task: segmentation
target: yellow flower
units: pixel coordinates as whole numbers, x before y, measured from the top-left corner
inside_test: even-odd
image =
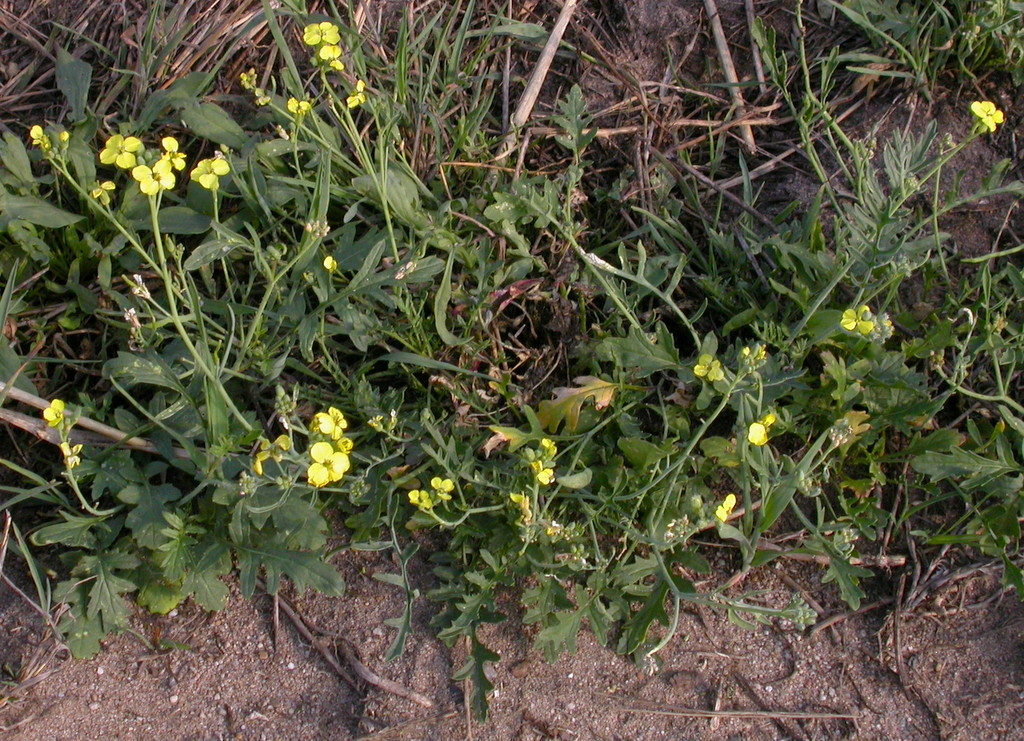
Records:
[[[49,427],[56,428],[60,426],[64,419],[65,403],[59,399],[53,399],[49,407],[43,410],[42,415]]]
[[[279,435],[272,443],[264,438],[261,438],[259,442],[259,448],[254,457],[253,468],[256,475],[262,476],[264,471],[263,464],[266,460],[271,459],[278,462],[283,458],[283,453],[291,449],[291,439],[286,435]]]
[[[729,493],[725,498],[722,504],[718,506],[715,512],[715,516],[719,521],[724,522],[729,518],[737,502],[737,498],[735,494]]]
[[[240,74],[240,83],[243,89],[251,91],[255,89],[256,85],[256,73],[254,68],[250,68],[249,70]]]
[[[154,164],[152,168],[142,165],[134,167],[131,172],[133,178],[138,181],[141,192],[149,196],[154,196],[163,190],[169,190],[174,188],[176,181],[172,168],[172,164],[167,160],[162,159]]]
[[[301,101],[293,97],[287,101],[287,110],[298,118],[303,117],[311,111],[312,107],[311,102],[307,100],[303,100]]]
[[[524,525],[528,525],[532,523],[533,515],[529,498],[523,493],[513,493],[509,495],[510,502],[518,506],[520,513],[520,524]]]
[[[762,446],[768,443],[768,430],[777,420],[774,414],[768,413],[758,421],[751,424],[748,429],[747,439],[750,444],[757,446]]]
[[[447,501],[451,499],[450,493],[454,490],[454,482],[450,479],[438,477],[434,476],[431,480],[430,485],[440,500]]]
[[[553,441],[547,438],[543,438],[540,442],[540,448],[543,456],[548,459],[553,459],[557,453],[557,446]]]
[[[113,164],[119,168],[127,170],[134,168],[137,163],[136,154],[143,150],[142,142],[137,138],[131,136],[127,137],[117,134],[108,139],[104,148],[100,153],[99,158],[101,163],[107,165]]]
[[[70,134],[67,130],[63,130],[58,134],[59,141],[63,144],[67,144],[70,139]]]
[[[551,484],[554,479],[554,473],[553,469],[549,467],[545,467],[542,461],[530,461],[530,467],[534,474],[537,481],[541,484],[546,486]]]
[[[307,477],[310,484],[316,487],[321,487],[327,484],[340,481],[351,466],[349,456],[345,453],[338,451],[328,442],[319,442],[312,445],[309,450],[310,457],[314,461],[307,470]]]
[[[227,175],[230,171],[230,166],[225,159],[218,157],[217,158],[200,160],[190,174],[190,179],[195,182],[199,183],[200,186],[208,190],[214,191],[219,189],[220,177]]]
[[[999,124],[1004,123],[1005,118],[1003,112],[998,109],[993,102],[986,101],[976,101],[971,104],[970,109],[972,113],[978,120],[982,127],[990,133],[994,132]]]
[[[322,464],[313,462],[307,469],[307,479],[309,484],[314,487],[319,488],[326,486],[330,483],[330,473],[328,468]]]
[[[751,364],[757,364],[763,362],[767,356],[765,345],[758,344],[752,347],[746,346],[741,349],[741,356],[743,360]]]
[[[333,44],[328,44],[321,47],[317,52],[317,56],[321,61],[328,62],[339,59],[342,53],[340,46]]]
[[[366,102],[367,98],[364,92],[366,86],[364,81],[358,79],[353,93],[348,96],[346,100],[346,103],[349,109],[353,109]]]
[[[32,144],[40,149],[44,152],[48,152],[52,147],[51,140],[40,125],[33,125],[30,130],[30,137]]]
[[[706,378],[708,381],[713,382],[724,379],[724,372],[721,363],[709,354],[703,354],[698,357],[696,365],[694,367],[694,375],[700,378]]]
[[[426,490],[413,490],[409,491],[408,496],[410,503],[425,511],[433,509],[433,504],[430,495]]]
[[[98,182],[90,192],[90,196],[105,206],[109,206],[111,202],[110,194],[115,188],[115,184],[111,181]]]
[[[317,413],[313,419],[313,427],[322,434],[330,437],[336,441],[340,440],[348,426],[347,420],[342,412],[334,407],[330,407],[326,412]]]
[[[72,446],[66,442],[61,442],[59,446],[64,457],[65,463],[69,470],[81,464],[81,459],[79,455],[83,446],[80,444]]]
[[[334,59],[329,62],[328,65],[331,69],[335,71],[340,72],[344,71],[345,65],[340,60]]]
[[[337,269],[338,265],[336,259],[332,256],[328,255],[328,256],[324,258],[323,263],[322,263],[325,270],[329,273],[333,273]]]
[[[185,155],[178,151],[179,145],[177,140],[173,137],[165,137],[161,140],[161,144],[165,151],[161,159],[169,162],[174,170],[182,171],[185,167]]]
[[[329,22],[321,22],[306,26],[303,33],[303,40],[306,45],[311,46],[317,46],[321,44],[338,44],[340,41],[340,35],[338,27],[334,24]]]
[[[871,310],[866,304],[857,309],[848,309],[844,311],[841,320],[841,324],[842,328],[850,332],[856,332],[868,337],[875,328],[875,324]]]

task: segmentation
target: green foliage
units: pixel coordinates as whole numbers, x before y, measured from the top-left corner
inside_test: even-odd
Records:
[[[314,40],[297,60],[289,36],[327,19],[272,9],[265,4],[284,72],[242,75],[244,111],[207,95],[209,76],[193,74],[142,98],[109,132],[90,99],[89,65],[61,54],[57,79],[71,110],[70,126],[33,129],[33,147],[6,133],[0,148],[0,263],[8,274],[0,320],[64,304],[62,318],[38,332],[90,332],[93,355],[31,368],[74,395],[46,410],[56,445],[28,485],[2,504],[44,517],[19,554],[35,568],[28,546],[60,549],[66,567],[52,597],[66,604],[59,623],[76,657],[94,654],[106,634],[127,628],[129,595],[150,611],[166,613],[187,599],[215,611],[228,599],[224,576],[236,574],[244,595],[285,585],[342,596],[345,584],[324,557],[338,522],[350,547],[395,552],[397,571],[375,576],[404,595],[388,659],[402,655],[420,594],[408,581],[408,563],[430,543],[439,636],[470,650],[455,678],[468,680],[475,712],[487,713],[487,664],[500,660],[481,640],[483,626],[506,619],[496,606],[514,592],[548,660],[574,650],[580,629],[651,669],[686,604],[709,605],[748,627],[782,617],[804,626],[815,618],[798,594],[782,602],[694,582],[711,571],[697,542],[713,535],[734,548],[742,572],[793,553],[814,555],[851,609],[861,605],[870,571],[856,563],[899,526],[922,546],[959,543],[1001,560],[1008,584],[1018,586],[1024,423],[1018,379],[1022,351],[1019,271],[986,258],[955,264],[939,220],[980,198],[1024,193],[1001,162],[973,192],[939,186],[981,127],[945,142],[934,125],[875,144],[850,138],[831,114],[830,97],[842,54],[809,61],[802,46],[789,52],[763,23],[754,28],[769,76],[792,116],[819,192],[806,206],[758,219],[753,181],[742,182],[746,208],[737,217],[664,160],[651,168],[655,185],[630,234],[614,224],[633,204],[593,172],[595,130],[582,89],[571,87],[552,118],[560,171],[515,179],[452,163],[488,160],[497,140],[490,64],[506,42],[532,29],[493,22],[467,9],[402,20],[389,56],[341,26],[338,45]],[[933,80],[938,30],[915,4],[850,3],[842,11],[906,51],[904,75]],[[8,385],[32,359],[22,336],[0,340],[0,368]],[[721,164],[720,140],[711,137],[709,168]]]

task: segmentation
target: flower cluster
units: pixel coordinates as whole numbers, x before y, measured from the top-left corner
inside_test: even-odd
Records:
[[[270,102],[270,98],[265,89],[261,88],[256,85],[256,74],[255,69],[251,68],[247,72],[240,73],[240,84],[244,89],[253,93],[257,105],[262,106],[267,106]]]
[[[38,148],[45,154],[49,153],[52,149],[52,142],[49,136],[40,125],[32,125],[29,132],[31,143]]]
[[[530,498],[527,494],[521,492],[508,494],[510,502],[518,508],[519,512],[518,524],[525,526],[532,525],[534,518]]]
[[[340,45],[340,33],[338,28],[335,24],[328,22],[321,22],[306,26],[303,33],[303,42],[314,49],[315,53],[312,62],[326,66],[335,71],[341,72],[346,68],[340,59],[342,52]]]
[[[763,446],[767,444],[768,440],[768,430],[776,423],[777,419],[775,415],[771,413],[767,413],[759,420],[750,424],[748,428],[747,437],[748,442],[755,446]]]
[[[454,483],[451,479],[434,476],[430,482],[430,490],[412,489],[408,494],[409,502],[423,511],[430,511],[442,502],[451,501],[451,493],[455,487]]]
[[[840,322],[841,327],[848,332],[880,341],[884,341],[892,335],[893,325],[887,314],[883,313],[876,316],[867,304],[856,308],[847,309],[843,312]]]
[[[971,112],[976,118],[981,129],[990,133],[995,132],[998,125],[1004,123],[1005,119],[1003,112],[998,109],[995,104],[989,101],[973,101],[970,107]]]
[[[767,352],[765,346],[761,344],[743,347],[740,352],[740,363],[753,371],[763,365],[767,360]]]
[[[137,165],[137,157],[144,149],[141,140],[133,136],[126,137],[116,133],[109,138],[99,156],[100,162],[105,165],[113,165],[120,169],[130,170]]]
[[[253,465],[254,473],[258,476],[264,476],[264,463],[268,460],[272,460],[279,463],[283,458],[283,454],[287,452],[291,449],[291,439],[286,435],[280,435],[272,442],[264,438],[260,438],[258,448],[254,456]]]
[[[730,493],[724,499],[722,503],[716,508],[715,515],[716,519],[723,523],[727,521],[731,514],[737,502],[736,494]]]
[[[75,468],[81,463],[80,454],[83,446],[79,444],[73,445],[69,442],[70,431],[74,423],[65,415],[66,407],[65,402],[59,399],[54,399],[47,408],[43,409],[42,416],[48,426],[57,430],[60,436],[59,448],[63,454],[65,465],[68,470]]]
[[[200,160],[190,174],[190,179],[198,184],[207,190],[214,191],[218,190],[220,186],[220,178],[230,173],[230,167],[227,161],[221,156]]]
[[[536,452],[528,450],[528,464],[536,482],[544,486],[550,485],[555,480],[554,465],[554,460],[557,454],[557,447],[552,440],[545,438],[541,440],[539,448]]]
[[[353,91],[346,99],[346,104],[349,109],[353,109],[365,103],[367,99],[365,92],[364,93],[366,86],[364,80],[358,80]]]
[[[177,173],[186,170],[186,158],[176,137],[167,136],[161,139],[162,150],[158,156],[148,153],[142,141],[136,137],[117,134],[110,137],[99,154],[100,163],[129,171],[143,194],[153,197],[164,191],[173,189],[177,183]],[[232,171],[228,162],[219,153],[215,158],[201,160],[190,173],[190,179],[204,188],[213,191],[219,188],[220,178]],[[89,194],[104,206],[109,206],[115,186],[111,180],[96,183]]]
[[[703,378],[712,383],[725,379],[725,374],[721,362],[709,354],[702,354],[698,358],[693,370],[694,375],[699,378]]]
[[[309,454],[312,461],[307,470],[307,479],[310,485],[318,488],[339,482],[351,468],[350,454],[353,448],[352,440],[343,435],[349,425],[343,413],[335,407],[331,407],[325,412],[314,414],[312,428],[328,439],[310,445]]]
[[[292,113],[296,120],[302,120],[312,109],[312,103],[308,100],[299,100],[291,96],[287,102],[287,108],[290,113]]]

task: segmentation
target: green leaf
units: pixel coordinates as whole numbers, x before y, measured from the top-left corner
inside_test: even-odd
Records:
[[[669,625],[669,618],[665,608],[665,601],[670,587],[664,579],[659,577],[640,610],[630,616],[624,626],[622,636],[617,650],[621,654],[631,654],[637,651],[645,642],[651,625],[656,620],[663,625]]]
[[[796,493],[796,481],[792,475],[783,478],[763,495],[762,507],[760,511],[761,519],[758,524],[758,529],[762,532],[767,531],[789,505]]]
[[[839,587],[843,599],[852,610],[858,610],[865,593],[859,586],[860,578],[872,577],[872,572],[864,568],[852,565],[841,557],[830,557],[827,572],[822,578],[823,583],[835,581]]]
[[[169,502],[177,501],[181,495],[177,488],[169,484],[154,486],[146,484],[132,484],[118,493],[118,499],[127,503],[138,502],[127,516],[125,522],[126,526],[132,530],[136,542],[145,547],[155,549],[167,541],[167,537],[160,534],[167,524],[164,516]]]
[[[185,390],[171,368],[160,358],[155,353],[149,352],[143,356],[124,352],[119,352],[117,357],[107,361],[104,367],[104,376],[122,380],[127,388],[142,384],[151,385],[166,388],[176,392],[181,395],[185,395]]]
[[[165,615],[178,606],[187,595],[180,586],[163,581],[153,580],[144,585],[139,591],[136,600],[139,605],[155,614]]]
[[[493,683],[488,679],[485,669],[487,663],[495,663],[500,660],[500,655],[486,648],[477,638],[474,631],[470,635],[471,647],[466,662],[453,676],[453,681],[460,681],[469,680],[471,684],[470,705],[477,719],[481,721],[486,720],[488,711],[488,695],[493,689]]]
[[[1024,483],[1023,477],[1009,475],[1022,472],[1018,465],[1002,463],[959,448],[954,448],[948,453],[928,452],[911,459],[911,466],[918,472],[928,476],[934,481],[942,481],[948,479],[958,479],[963,488],[970,490],[985,487],[995,487],[1004,492],[1019,491]]]
[[[555,479],[559,485],[565,488],[575,490],[587,487],[591,482],[593,475],[592,469],[587,468],[575,473],[563,476],[559,476]]]
[[[204,609],[210,611],[219,611],[225,607],[229,594],[229,589],[216,574],[211,572],[192,571],[187,574],[183,583],[183,591],[191,593],[197,604]]]
[[[332,566],[323,561],[320,554],[316,552],[293,550],[270,542],[258,546],[236,546],[241,587],[244,596],[249,599],[255,591],[255,581],[261,567],[265,570],[267,591],[273,595],[278,590],[281,576],[287,576],[294,584],[297,591],[301,593],[310,587],[328,596],[343,597],[345,586],[342,577]]]
[[[461,340],[450,331],[447,326],[448,305],[451,295],[451,278],[455,257],[455,250],[449,253],[444,273],[435,293],[433,306],[434,314],[435,328],[439,338],[450,347],[462,345],[469,341],[467,337]]]
[[[1004,585],[1013,587],[1016,591],[1019,600],[1024,601],[1024,575],[1021,570],[1004,552],[1001,557],[1004,565],[1004,572],[1002,581]]]
[[[116,571],[126,571],[136,568],[140,563],[137,557],[119,549],[83,556],[73,570],[72,576],[91,577],[88,586],[88,603],[86,609],[86,618],[98,618],[105,631],[126,627],[129,610],[123,595],[136,589],[136,584],[115,574]]]
[[[656,329],[655,337],[652,339],[638,329],[632,328],[626,338],[607,338],[598,343],[596,350],[600,358],[610,360],[623,369],[635,369],[635,373],[638,378],[644,378],[655,372],[679,368],[680,364],[679,354],[671,334],[664,324],[659,322]]]
[[[68,623],[66,627],[62,625],[66,643],[74,658],[79,659],[88,659],[98,654],[101,649],[101,641],[105,636],[107,632],[98,618],[89,618],[84,615],[74,611],[73,621]]]
[[[202,103],[184,107],[180,112],[182,122],[199,136],[225,146],[238,150],[245,148],[250,141],[244,130],[220,107],[212,103]]]
[[[618,438],[616,442],[617,446],[634,468],[645,470],[662,458],[672,453],[670,442],[667,450],[640,438]]]
[[[203,234],[210,230],[211,222],[211,217],[186,206],[172,206],[160,210],[158,214],[159,227],[162,233],[183,235],[196,234]],[[133,222],[133,227],[139,231],[152,231],[151,219],[147,216]]]
[[[81,221],[84,217],[60,209],[41,199],[34,196],[17,196],[6,193],[0,193],[0,228],[6,228],[11,221],[22,220],[34,225],[50,228],[62,228]]]
[[[57,87],[67,100],[71,113],[70,122],[77,122],[85,119],[85,114],[92,74],[92,66],[84,61],[74,58],[61,47],[58,47],[55,74]]]
[[[32,534],[31,541],[34,545],[42,546],[56,544],[60,544],[76,548],[95,548],[96,537],[92,529],[103,524],[107,518],[88,515],[78,515],[62,509],[58,514],[65,521],[44,526]],[[103,526],[109,530],[109,525]]]
[[[3,135],[3,143],[0,147],[0,162],[17,180],[22,186],[31,186],[35,181],[32,171],[31,163],[26,149],[22,141],[10,131],[5,131]]]
[[[546,660],[553,664],[562,653],[574,654],[576,650],[576,642],[582,625],[583,613],[578,610],[573,610],[557,612],[550,615],[544,620],[545,625],[538,634],[535,640],[535,647],[543,652]]]

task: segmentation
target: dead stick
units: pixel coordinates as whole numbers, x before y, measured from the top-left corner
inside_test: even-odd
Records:
[[[724,32],[715,0],[704,0],[716,46],[726,79],[730,84],[730,95],[739,115],[744,116],[746,112],[746,108],[739,85],[739,81]],[[748,153],[753,154],[757,151],[751,127],[742,123],[739,127],[741,135]]]
[[[120,444],[132,449],[155,454],[162,453],[152,442],[136,437],[129,437],[119,430],[86,417],[78,417],[75,422],[76,426],[97,433],[98,437],[90,436],[80,441],[89,444]],[[28,432],[45,441],[55,444],[60,444],[59,433],[40,419],[16,412],[0,408],[0,419]],[[42,410],[50,407],[50,401],[0,381],[0,401],[4,395],[25,404]],[[189,454],[180,448],[172,448],[176,457],[188,460]],[[76,439],[76,433],[74,429],[69,435],[73,443]]]
[[[726,718],[770,719],[781,718],[798,720],[825,719],[835,719],[856,720],[857,716],[851,714],[835,713],[808,713],[774,710],[758,711],[736,710],[722,710],[718,711],[679,707],[675,706],[658,705],[649,707],[643,706],[617,706],[616,710],[627,712],[641,712],[659,715],[705,718],[721,717]]]
[[[764,74],[763,66],[759,48],[753,37],[753,30],[755,19],[755,13],[753,0],[745,0],[745,7],[748,24],[748,28],[751,33],[751,44],[752,58],[757,79],[758,79],[760,92],[765,96],[768,91]]]
[[[425,708],[435,708],[433,701],[423,695],[377,675],[362,663],[346,640],[342,638],[339,643],[345,658],[359,677],[369,684],[392,694],[406,698]],[[318,650],[336,672],[352,686],[356,687],[355,681],[351,677],[341,666],[337,659],[322,641],[315,638],[303,619],[287,600],[282,597],[277,600],[280,608],[293,623],[305,639]],[[259,580],[261,588],[266,589],[265,585]]]
[[[504,140],[502,151],[496,159],[502,162],[515,148],[515,138],[519,130],[529,119],[562,38],[579,0],[567,0],[562,8],[546,44],[542,51],[511,120],[512,129]]]

